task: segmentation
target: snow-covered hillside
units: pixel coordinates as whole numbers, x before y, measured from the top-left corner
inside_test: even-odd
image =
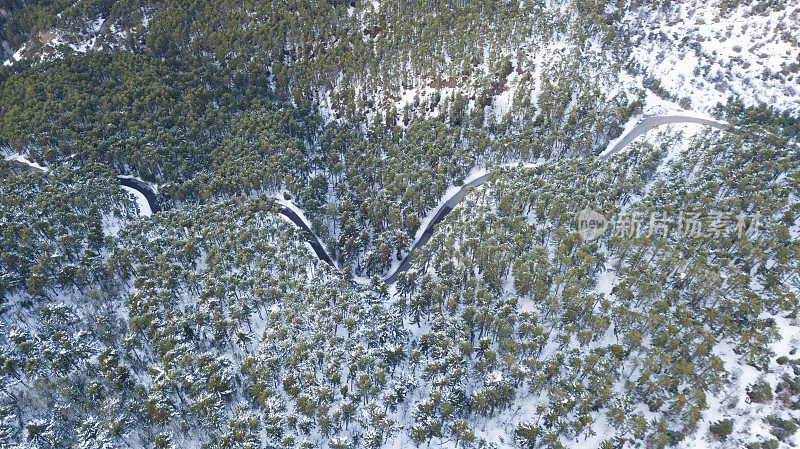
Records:
[[[749,106],[765,103],[782,110],[800,111],[800,6],[795,1],[780,4],[767,2],[733,2],[693,0],[678,0],[655,6],[640,7],[627,13],[625,20],[637,33],[632,39],[633,46],[631,60],[641,67],[642,72],[657,79],[666,91],[680,98],[687,98],[692,109],[707,112],[719,103],[725,103],[730,96],[737,96]]]
[[[10,1],[0,7],[0,281],[0,448],[17,449],[103,448],[212,449],[666,449],[788,449],[800,444],[800,21],[797,0],[634,0],[456,0],[428,1],[96,0]]]

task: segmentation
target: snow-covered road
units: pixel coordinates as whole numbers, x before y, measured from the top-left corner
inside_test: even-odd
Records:
[[[617,153],[638,137],[657,126],[667,124],[689,123],[702,124],[721,129],[725,129],[728,125],[727,123],[710,118],[687,114],[678,114],[674,115],[652,116],[644,116],[626,133],[621,136],[610,143],[608,149],[599,154],[598,158],[605,159]]]

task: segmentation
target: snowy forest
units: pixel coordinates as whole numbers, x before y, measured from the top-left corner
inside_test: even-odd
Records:
[[[303,448],[601,449],[702,448],[789,449],[800,441],[800,3],[768,0],[528,0],[362,1],[0,0],[0,448]],[[588,210],[603,218],[598,235],[588,235],[579,217]]]

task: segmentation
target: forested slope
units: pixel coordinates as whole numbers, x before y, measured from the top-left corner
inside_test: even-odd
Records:
[[[796,8],[776,2],[725,1],[705,7],[694,2],[526,1],[465,0],[438,2],[242,1],[0,1],[0,155],[43,165],[47,172],[0,160],[0,446],[16,448],[108,447],[299,448],[425,447],[532,448],[791,447],[800,421],[800,323],[798,319],[800,208],[796,68],[783,53],[797,47]],[[393,286],[378,281],[400,262],[447,192],[486,172],[492,181],[467,193]],[[608,160],[595,157],[643,115],[665,112],[726,120],[726,130],[677,125],[650,131]],[[279,213],[278,200],[302,211],[340,269],[319,261],[298,228]],[[164,210],[145,217],[117,182],[120,174],[153,184]],[[589,208],[611,220],[612,228],[596,240],[583,240],[575,215]],[[740,52],[707,41],[727,34],[755,42]],[[691,217],[694,228],[663,225],[646,233],[657,217]],[[759,24],[742,28],[743,17]]]
[[[623,33],[606,4],[586,6],[473,2],[434,6],[426,2],[400,4],[306,2],[268,5],[255,2],[233,5],[221,1],[200,3],[84,2],[66,9],[58,5],[25,5],[6,22],[6,38],[28,58],[4,69],[2,96],[3,129],[0,144],[50,164],[91,160],[107,164],[118,172],[165,184],[166,201],[195,204],[243,193],[288,190],[317,222],[316,228],[343,263],[366,275],[384,272],[413,236],[417,226],[445,189],[474,168],[498,161],[597,153],[641,105],[636,86],[619,83]],[[76,51],[88,35],[101,51]],[[90,32],[96,19],[110,22],[104,34]],[[26,68],[26,61],[48,61]]]

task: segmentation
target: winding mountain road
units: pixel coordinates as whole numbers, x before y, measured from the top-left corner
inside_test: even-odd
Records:
[[[492,178],[492,174],[488,173],[465,183],[457,192],[440,204],[433,218],[411,247],[408,253],[397,268],[382,281],[389,285],[396,283],[400,274],[409,270],[412,264],[415,252],[430,240],[437,224],[443,220],[461,200],[469,188],[480,186]],[[661,125],[685,123],[707,125],[715,128],[724,129],[728,126],[725,122],[689,115],[671,114],[673,115],[643,116],[635,126],[617,140],[609,149],[598,155],[598,159],[605,160],[617,153],[637,138],[653,128]],[[309,230],[304,221],[291,210],[282,206],[278,211],[288,217],[291,221],[304,230],[304,234],[319,258],[335,268],[336,266],[315,235]]]
[[[414,254],[416,250],[427,243],[432,236],[435,226],[443,220],[461,200],[465,194],[468,188],[480,186],[491,178],[491,173],[487,173],[473,180],[466,183],[452,196],[445,201],[439,208],[434,216],[421,235],[412,246],[409,252],[391,275],[384,279],[385,283],[390,285],[396,283],[400,273],[406,272],[411,266]]]
[[[655,127],[661,125],[675,123],[692,123],[705,125],[721,129],[725,129],[729,124],[721,121],[693,116],[685,115],[661,115],[659,116],[643,116],[640,120],[629,132],[617,140],[611,148],[601,153],[597,158],[606,159],[617,153],[626,146],[638,137]]]
[[[439,207],[433,219],[427,226],[420,237],[415,242],[406,256],[394,272],[384,279],[385,283],[390,285],[396,283],[400,274],[410,269],[415,251],[426,244],[432,236],[435,226],[443,220],[462,199],[468,188],[480,186],[492,178],[492,174],[490,173],[479,177],[467,183],[452,196],[446,200]],[[729,125],[725,122],[693,116],[674,114],[675,115],[652,116],[645,116],[626,134],[618,139],[611,149],[599,154],[598,159],[607,159],[621,150],[637,138],[651,129],[664,124],[693,123],[706,125],[721,129],[725,129]]]
[[[153,213],[161,211],[161,208],[157,200],[157,197],[153,189],[146,183],[131,176],[123,175],[117,175],[120,185],[134,189],[143,195]],[[31,170],[42,172],[48,171],[48,168],[34,163],[22,157],[16,157],[8,160],[23,164],[27,166]]]
[[[382,281],[389,285],[396,283],[400,274],[409,270],[412,264],[415,252],[429,241],[437,225],[445,218],[462,199],[469,188],[477,187],[492,179],[494,173],[487,173],[467,182],[455,193],[441,203],[433,217],[411,247],[408,253],[397,268]],[[672,115],[644,116],[625,134],[612,143],[608,149],[596,157],[601,160],[606,160],[620,151],[638,137],[655,127],[666,124],[692,123],[705,125],[721,129],[727,128],[728,124],[724,122],[692,115],[670,114]],[[278,212],[286,217],[302,230],[304,236],[319,259],[338,270],[337,266],[317,237],[298,214],[290,208],[283,205],[278,205]],[[135,189],[144,195],[153,213],[161,211],[155,192],[147,184],[129,176],[119,176],[120,184]],[[41,168],[26,162],[31,168],[41,171]]]
[[[295,225],[301,229],[304,236],[316,254],[319,259],[325,262],[332,267],[338,270],[338,268],[325,250],[321,243],[316,236],[298,214],[288,207],[282,205],[278,205],[278,212],[291,220]]]
[[[161,211],[161,207],[157,201],[156,193],[151,189],[149,185],[144,182],[129,176],[118,176],[121,185],[134,189],[141,193],[145,198],[150,207],[152,214]]]

